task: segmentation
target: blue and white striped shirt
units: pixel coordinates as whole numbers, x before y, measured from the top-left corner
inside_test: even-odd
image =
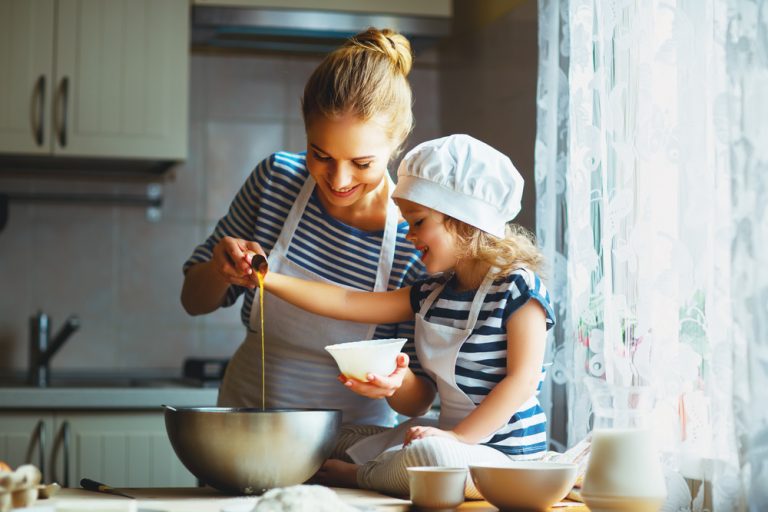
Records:
[[[263,160],[249,176],[232,202],[228,212],[217,224],[213,232],[204,243],[196,247],[193,254],[184,264],[184,272],[193,264],[208,261],[212,258],[212,250],[222,237],[227,236],[258,242],[268,255],[275,244],[290,209],[309,174],[305,164],[305,153],[278,152]],[[344,224],[326,212],[314,191],[309,201],[288,249],[287,258],[300,266],[333,282],[362,290],[372,290],[375,282],[384,231],[367,232]],[[398,224],[395,254],[387,289],[392,290],[408,286],[424,275],[425,269],[414,246],[405,238],[409,225],[403,221]],[[379,325],[375,331],[374,338],[404,337],[410,339],[403,350],[411,357],[413,368],[420,370],[413,345],[413,322]],[[244,295],[241,311],[241,321],[247,328],[255,291],[232,285],[228,291],[223,305],[229,306],[235,303],[240,295]],[[320,340],[324,344],[336,343],[334,340]]]
[[[476,323],[470,335],[460,348],[455,367],[456,384],[476,405],[480,404],[497,383],[507,376],[507,337],[506,324],[510,316],[531,298],[539,301],[545,310],[547,330],[556,323],[548,292],[538,276],[530,270],[518,269],[508,276],[495,279],[486,296]],[[512,415],[507,424],[494,434],[486,444],[509,455],[522,456],[536,454],[546,450],[546,417],[535,393]],[[455,279],[451,277],[425,316],[428,321],[457,328],[466,328],[470,308],[477,290],[457,291],[455,287]],[[427,278],[415,284],[411,290],[411,305],[414,312],[420,311],[421,306],[432,290],[441,285],[446,279],[445,274]]]

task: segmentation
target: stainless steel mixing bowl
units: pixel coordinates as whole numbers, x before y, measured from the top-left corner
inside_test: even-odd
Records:
[[[311,409],[265,409],[211,407],[175,408],[166,406],[165,417],[166,430],[175,452],[187,469],[203,482],[224,492],[240,494],[258,494],[268,489],[303,483],[315,473],[330,454],[334,446],[341,422],[341,412],[337,410]]]

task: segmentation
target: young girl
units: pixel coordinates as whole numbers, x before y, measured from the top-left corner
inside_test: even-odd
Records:
[[[394,410],[413,416],[425,413],[433,401],[436,389],[440,399],[440,416],[436,425],[424,420],[412,420],[389,432],[365,440],[347,451],[358,464],[329,460],[319,474],[327,483],[353,485],[399,495],[408,495],[407,467],[424,465],[463,466],[485,463],[503,464],[510,459],[539,458],[546,450],[546,419],[536,397],[541,380],[547,330],[555,324],[548,294],[535,272],[542,260],[539,251],[522,229],[505,225],[520,211],[523,180],[507,157],[484,143],[465,135],[455,135],[421,144],[406,155],[398,171],[398,181],[393,196],[410,227],[407,237],[418,249],[429,273],[436,275],[394,291],[362,292],[267,272],[264,288],[289,302],[314,313],[339,319],[376,324],[416,320],[416,354],[432,382],[412,374],[406,354],[399,354],[397,370],[389,376],[369,375],[367,383],[339,377],[346,386],[364,397],[386,397]],[[466,493],[468,497],[480,497],[469,478]]]

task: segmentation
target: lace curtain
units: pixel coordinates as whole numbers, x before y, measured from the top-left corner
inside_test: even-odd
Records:
[[[539,43],[538,122],[536,148],[537,236],[550,265],[548,284],[556,301],[559,324],[554,332],[553,383],[566,389],[569,446],[588,433],[590,404],[582,380],[590,375],[618,384],[647,384],[660,392],[654,417],[666,468],[669,498],[664,510],[768,510],[768,108],[768,0],[539,0]]]

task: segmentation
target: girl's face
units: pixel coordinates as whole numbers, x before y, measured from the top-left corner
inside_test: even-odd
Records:
[[[409,226],[407,237],[421,253],[421,260],[425,264],[428,273],[444,272],[454,268],[459,260],[457,247],[454,235],[446,229],[444,222],[445,215],[434,210],[404,199],[397,199],[397,203]]]
[[[330,119],[320,115],[313,116],[307,127],[307,164],[310,175],[314,178],[321,195],[331,207],[348,207],[355,204],[382,184],[390,157],[395,147],[386,133],[384,119],[379,115],[365,122],[350,113]]]

